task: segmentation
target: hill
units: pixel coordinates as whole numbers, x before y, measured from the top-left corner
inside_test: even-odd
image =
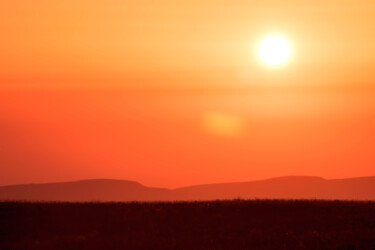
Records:
[[[61,201],[144,201],[201,200],[230,199],[240,198],[247,199],[328,199],[351,200],[375,200],[375,177],[368,177],[328,180],[318,177],[289,176],[263,180],[246,182],[230,183],[211,184],[192,186],[174,189],[159,188],[143,186],[139,183],[132,181],[103,179],[85,180],[73,182],[17,185],[0,187],[0,200]]]
[[[170,192],[168,189],[160,188],[154,188],[146,187],[136,182],[123,180],[97,179],[91,180],[84,180],[73,182],[52,183],[40,184],[31,184],[7,186],[0,187],[0,200],[5,200],[56,201],[131,201],[135,200],[140,201],[165,200],[169,199]]]

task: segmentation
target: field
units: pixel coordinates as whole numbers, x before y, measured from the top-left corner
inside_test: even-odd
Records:
[[[375,202],[284,200],[235,200],[229,201],[195,202],[114,203],[46,203],[0,202],[0,249],[133,249],[239,249],[248,248],[257,249],[293,249],[297,248],[318,249],[336,248],[347,249],[359,248],[364,249],[375,249]]]

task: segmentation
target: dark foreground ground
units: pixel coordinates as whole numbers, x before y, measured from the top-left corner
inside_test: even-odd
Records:
[[[349,249],[375,249],[375,202],[311,201],[291,201],[261,200],[249,201],[235,200],[233,201],[158,203],[28,203],[6,202],[0,203],[0,249],[130,249],[134,248],[159,249],[244,249],[293,249],[297,248],[320,249],[334,248]]]

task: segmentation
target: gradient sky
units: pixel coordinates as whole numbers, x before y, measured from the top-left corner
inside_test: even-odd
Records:
[[[375,28],[375,1],[368,1],[250,1],[215,1],[211,0],[167,1],[70,0],[57,2],[44,0],[32,1],[0,1],[0,185],[39,182],[65,181],[89,178],[111,178],[135,180],[147,185],[174,187],[192,184],[251,180],[286,175],[311,175],[333,178],[375,175]],[[280,67],[270,67],[259,60],[257,49],[261,40],[271,35],[283,36],[291,45],[291,58]]]

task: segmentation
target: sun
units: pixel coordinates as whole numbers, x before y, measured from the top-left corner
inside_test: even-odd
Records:
[[[290,47],[287,41],[284,39],[280,37],[276,36],[272,36],[267,38],[261,42],[258,52],[260,57],[262,61],[270,65],[279,65],[285,62],[289,58],[290,54]]]

